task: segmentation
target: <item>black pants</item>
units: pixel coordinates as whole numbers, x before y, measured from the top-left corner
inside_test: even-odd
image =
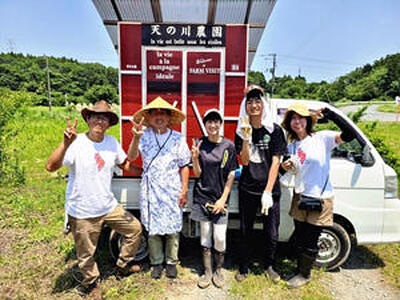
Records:
[[[253,246],[250,244],[254,231],[254,224],[257,211],[260,211],[261,203],[261,195],[250,194],[243,190],[239,189],[239,203],[240,225],[241,237],[239,258],[240,268],[240,272],[247,272],[249,264],[250,248]],[[273,195],[273,206],[270,208],[267,216],[262,215],[263,225],[263,232],[266,244],[265,263],[265,267],[268,267],[273,264],[279,236],[280,210],[280,202],[279,204],[280,195]]]
[[[319,250],[318,245],[318,240],[320,235],[322,231],[322,227],[318,226],[308,223],[294,220],[295,228],[293,235],[293,241],[297,254],[305,252],[311,254],[317,254]]]

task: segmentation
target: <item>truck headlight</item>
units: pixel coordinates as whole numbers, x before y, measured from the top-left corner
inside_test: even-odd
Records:
[[[397,198],[398,192],[398,185],[397,176],[389,175],[387,176],[385,176],[385,185],[384,194],[385,198]]]

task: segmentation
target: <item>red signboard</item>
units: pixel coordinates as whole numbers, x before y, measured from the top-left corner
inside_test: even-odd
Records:
[[[177,82],[175,81],[181,82],[182,66],[182,51],[154,50],[149,50],[146,55],[147,59],[147,81]]]
[[[202,118],[205,112],[211,108],[218,108],[228,119],[224,121],[224,136],[233,139],[236,126],[236,117],[238,116],[240,103],[243,97],[243,90],[246,84],[248,25],[222,25],[158,24],[119,23],[120,73],[120,88],[122,121],[122,146],[127,152],[131,138],[131,126],[128,120],[133,114],[145,104],[160,96],[183,111],[186,116],[186,122],[173,128],[185,133],[190,148],[193,138],[198,138],[205,134]],[[172,34],[186,35],[183,43]],[[134,164],[141,168],[141,162],[139,158]],[[169,43],[169,39],[176,39],[173,43]],[[140,175],[140,169],[134,175]],[[196,35],[192,40],[192,33]]]

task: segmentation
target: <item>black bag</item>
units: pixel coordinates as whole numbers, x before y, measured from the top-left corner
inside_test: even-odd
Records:
[[[300,194],[298,205],[299,210],[314,211],[322,212],[323,199],[304,195]],[[326,180],[323,188],[321,192],[321,197],[326,187],[329,176],[328,176]]]
[[[322,203],[323,199],[313,197],[302,195],[300,195],[300,200],[299,198],[298,206],[299,210],[314,211],[322,212]]]

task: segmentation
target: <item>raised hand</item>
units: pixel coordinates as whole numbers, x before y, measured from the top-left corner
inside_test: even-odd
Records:
[[[141,121],[138,123],[136,123],[133,119],[132,121],[131,119],[132,127],[131,131],[133,135],[139,138],[140,137],[143,135],[143,128],[144,117],[142,117]]]
[[[202,143],[202,140],[200,140],[197,144],[195,139],[192,139],[192,148],[191,150],[192,154],[192,158],[197,159],[199,156],[200,151],[200,147]]]
[[[64,131],[64,138],[63,140],[65,145],[69,146],[75,140],[77,136],[77,131],[76,131],[78,120],[76,117],[72,126],[71,123],[69,116],[68,118],[67,116],[67,127]]]
[[[244,117],[240,117],[241,123],[240,131],[244,140],[250,140],[252,133],[252,128],[249,122],[249,120],[248,116]]]

